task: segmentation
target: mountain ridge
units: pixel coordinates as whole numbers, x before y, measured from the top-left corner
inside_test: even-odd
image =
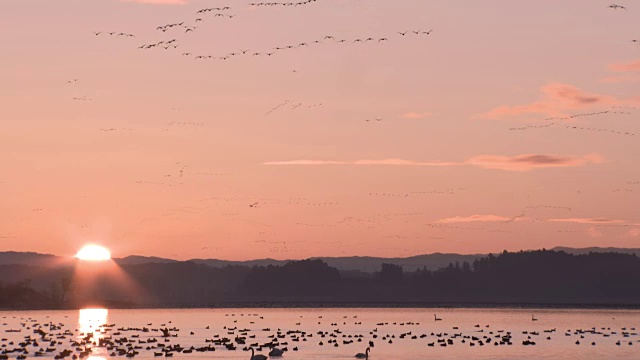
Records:
[[[460,263],[467,262],[471,263],[476,260],[489,254],[460,254],[435,252],[437,253],[415,255],[408,257],[394,257],[390,258],[367,256],[331,257],[311,257],[310,260],[321,260],[341,271],[355,271],[371,273],[379,271],[383,263],[389,263],[401,266],[406,271],[413,271],[424,268],[431,270],[436,270],[447,266],[451,263]],[[48,254],[42,254],[34,252],[25,252],[7,251],[0,253],[0,265],[16,264],[27,265],[47,265],[54,264],[65,257]],[[240,261],[216,259],[190,259],[184,261],[213,267],[240,266],[252,267],[257,266],[281,266],[297,259],[280,260],[268,258]],[[640,257],[640,248],[593,247],[577,248],[558,246],[549,250],[562,251],[576,255],[582,255],[591,252],[603,253],[608,252],[631,254]],[[121,258],[112,259],[119,265],[137,265],[155,263],[161,264],[183,262],[178,260],[152,256],[131,255]]]

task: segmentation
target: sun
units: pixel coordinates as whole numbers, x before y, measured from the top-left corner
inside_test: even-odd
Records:
[[[81,260],[88,261],[106,261],[111,259],[110,251],[106,248],[101,246],[95,245],[87,245],[78,251],[75,257]]]

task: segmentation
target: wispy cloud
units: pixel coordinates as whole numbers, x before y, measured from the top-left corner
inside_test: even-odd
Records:
[[[586,155],[582,157],[568,156],[564,156],[549,154],[526,154],[515,156],[498,156],[486,155],[476,156],[468,160],[467,163],[476,166],[488,169],[495,169],[511,171],[517,171],[524,172],[540,168],[563,167],[571,167],[582,166],[589,163],[599,163],[603,162],[603,158],[599,155],[595,154]]]
[[[541,168],[564,167],[569,167],[582,166],[591,163],[597,164],[603,162],[603,158],[597,154],[591,154],[580,157],[570,156],[564,156],[549,154],[526,154],[514,156],[504,156],[484,155],[476,156],[461,162],[427,161],[416,161],[396,158],[373,160],[338,161],[330,160],[302,160],[272,161],[264,162],[263,165],[278,166],[283,166],[344,165],[375,165],[398,166],[439,167],[460,166],[468,165],[488,169],[494,169],[524,172]]]
[[[378,165],[401,166],[451,166],[462,165],[458,163],[437,161],[423,162],[394,158],[389,159],[369,160],[341,161],[319,160],[302,160],[280,161],[271,161],[263,163],[265,165]]]
[[[512,220],[513,218],[495,215],[473,215],[469,216],[458,216],[450,218],[446,218],[438,220],[437,223],[458,223],[481,222],[506,222]]]
[[[546,221],[550,222],[571,223],[584,224],[603,225],[607,225],[624,224],[627,222],[623,220],[612,219],[606,218],[558,218],[556,219],[547,219]]]
[[[557,83],[552,83],[546,85],[541,88],[541,99],[528,104],[514,106],[502,105],[475,117],[482,119],[501,119],[507,117],[534,114],[553,116],[563,116],[567,111],[578,110],[593,107],[599,107],[617,105],[637,104],[640,103],[640,97],[636,97],[627,99],[619,99],[612,96],[590,93],[576,87],[567,84]]]
[[[624,234],[623,233],[623,237],[632,238],[640,237],[640,228],[632,228]]]
[[[640,71],[640,60],[636,60],[636,61],[627,62],[623,63],[614,63],[609,65],[609,70],[613,72],[633,72]]]
[[[603,236],[603,233],[597,229],[598,228],[592,226],[587,231],[587,233],[590,237],[594,238],[598,238]]]
[[[632,83],[640,81],[640,59],[635,61],[628,62],[622,63],[614,63],[609,65],[608,68],[609,71],[615,73],[615,74],[604,77],[600,81],[604,83]]]
[[[623,74],[618,74],[607,76],[603,78],[600,79],[600,82],[605,83],[633,83],[640,82],[640,74],[634,73],[621,73]]]
[[[433,116],[434,114],[430,112],[424,112],[420,113],[416,112],[409,112],[402,115],[402,118],[407,119],[424,119]]]

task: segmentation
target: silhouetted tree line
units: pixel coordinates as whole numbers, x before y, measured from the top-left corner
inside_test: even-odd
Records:
[[[283,266],[250,267],[234,266],[216,268],[190,262],[156,263],[122,266],[121,276],[105,273],[99,274],[88,283],[79,284],[75,279],[72,267],[46,268],[22,265],[0,266],[0,308],[41,307],[56,308],[73,307],[99,303],[108,306],[188,307],[199,306],[293,304],[331,305],[346,304],[439,304],[527,304],[614,305],[640,306],[640,258],[634,255],[611,253],[590,253],[586,255],[573,255],[562,252],[539,250],[486,256],[471,263],[455,263],[435,271],[424,269],[406,272],[398,265],[384,263],[378,273],[343,273],[319,260],[307,260],[291,262]]]

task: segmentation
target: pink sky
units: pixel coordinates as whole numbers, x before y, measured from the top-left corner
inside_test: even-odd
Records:
[[[637,39],[638,8],[630,1],[620,1],[629,11],[611,10],[602,1],[442,1],[322,0],[300,7],[249,8],[248,1],[109,0],[24,0],[0,2],[2,56],[0,63],[0,250],[33,251],[69,255],[88,242],[104,244],[118,257],[133,254],[170,257],[238,259],[360,255],[403,256],[436,252],[482,253],[559,246],[640,246],[640,140],[640,46],[630,40]],[[177,49],[137,49],[142,45],[176,39]],[[178,26],[162,33],[156,27],[179,22],[199,27],[191,33]],[[222,57],[248,50],[225,60],[194,60],[196,56]],[[225,6],[232,9],[195,15],[199,9]],[[132,33],[135,37],[96,35],[92,32]],[[310,45],[286,50],[273,49],[304,42]],[[353,40],[375,38],[363,44]],[[415,35],[415,30],[434,32]]]

